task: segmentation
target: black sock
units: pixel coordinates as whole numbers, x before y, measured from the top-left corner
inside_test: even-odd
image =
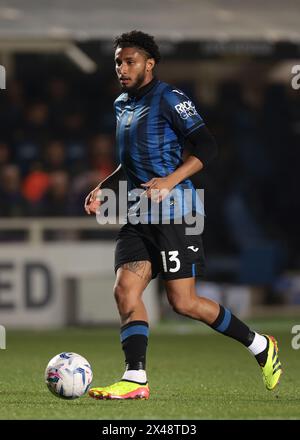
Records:
[[[247,347],[250,346],[253,341],[255,334],[254,332],[250,330],[248,326],[240,320],[227,309],[220,305],[220,311],[218,316],[214,322],[210,326],[215,330],[240,342]]]
[[[144,321],[133,321],[121,327],[121,340],[122,346],[125,356],[125,362],[126,370],[145,370],[146,364],[146,353],[148,341],[148,337],[149,331],[148,323]]]

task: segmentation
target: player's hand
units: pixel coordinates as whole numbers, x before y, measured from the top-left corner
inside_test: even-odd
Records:
[[[99,198],[101,194],[101,190],[98,185],[94,190],[91,191],[85,199],[85,202],[84,207],[87,214],[90,215],[91,213],[96,214],[97,209],[99,208],[101,203]]]
[[[172,189],[173,185],[168,178],[169,177],[163,177],[159,178],[153,178],[149,181],[143,184],[140,185],[145,188],[145,190],[147,197],[154,201],[154,202],[159,203],[167,196]]]

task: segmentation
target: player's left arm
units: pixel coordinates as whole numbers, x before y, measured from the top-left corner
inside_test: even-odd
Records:
[[[187,136],[187,140],[192,144],[191,154],[184,162],[181,166],[177,168],[174,172],[167,176],[172,184],[174,184],[173,187],[182,181],[190,177],[196,173],[200,171],[205,167],[216,157],[217,153],[217,145],[215,140],[205,125],[203,125],[192,132]]]
[[[217,145],[214,138],[205,125],[203,120],[197,111],[194,105],[185,94],[175,89],[172,93],[168,93],[165,100],[164,115],[174,129],[192,145],[191,154],[174,172],[165,177],[154,178],[142,185],[147,191],[147,196],[159,202],[179,183],[200,171],[210,163],[217,153]],[[156,192],[151,193],[155,188]]]
[[[182,165],[177,168],[174,172],[165,177],[160,177],[154,178],[142,185],[147,191],[147,195],[156,201],[159,202],[164,199],[167,195],[176,185],[200,171],[217,155],[217,147],[213,137],[210,134],[206,127],[202,127],[198,130],[205,131],[205,134],[194,134],[192,138],[188,137],[193,147],[191,151],[191,155],[186,158]],[[205,139],[205,144],[198,140]]]

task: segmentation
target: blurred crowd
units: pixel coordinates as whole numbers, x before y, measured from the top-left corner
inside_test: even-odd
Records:
[[[30,86],[20,81],[11,81],[1,102],[0,137],[0,217],[24,216],[54,216],[83,215],[83,201],[86,194],[101,180],[113,171],[116,165],[114,150],[114,119],[112,109],[113,100],[110,101],[108,112],[103,111],[104,98],[94,109],[91,101],[89,106],[79,98],[78,93],[70,88],[66,80],[56,78],[48,81],[46,89],[30,94]]]
[[[207,218],[205,229],[209,249],[216,252],[220,249],[241,250],[254,243],[272,239],[279,240],[294,250],[293,256],[298,256],[299,242],[298,226],[300,222],[298,190],[300,186],[300,115],[299,94],[280,84],[271,84],[256,88],[236,81],[219,84],[215,102],[209,106],[196,102],[219,146],[219,158],[205,171],[194,177],[195,186],[205,189],[205,203]],[[17,80],[10,81],[5,92],[1,97],[0,140],[0,217],[33,216],[75,216],[84,215],[83,204],[86,194],[101,180],[113,171],[117,164],[115,153],[113,101],[118,94],[116,84],[112,82],[100,84],[96,94],[94,88],[81,90],[80,84],[70,84],[66,79],[55,77],[41,80],[43,87]]]

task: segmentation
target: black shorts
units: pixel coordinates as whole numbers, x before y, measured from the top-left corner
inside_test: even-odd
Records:
[[[155,278],[160,272],[164,280],[178,279],[192,277],[202,277],[204,273],[205,262],[204,253],[201,235],[185,235],[186,224],[135,224],[127,223],[121,229],[118,234],[115,252],[115,272],[124,264],[129,262],[146,260],[151,262],[152,270],[152,278]]]

